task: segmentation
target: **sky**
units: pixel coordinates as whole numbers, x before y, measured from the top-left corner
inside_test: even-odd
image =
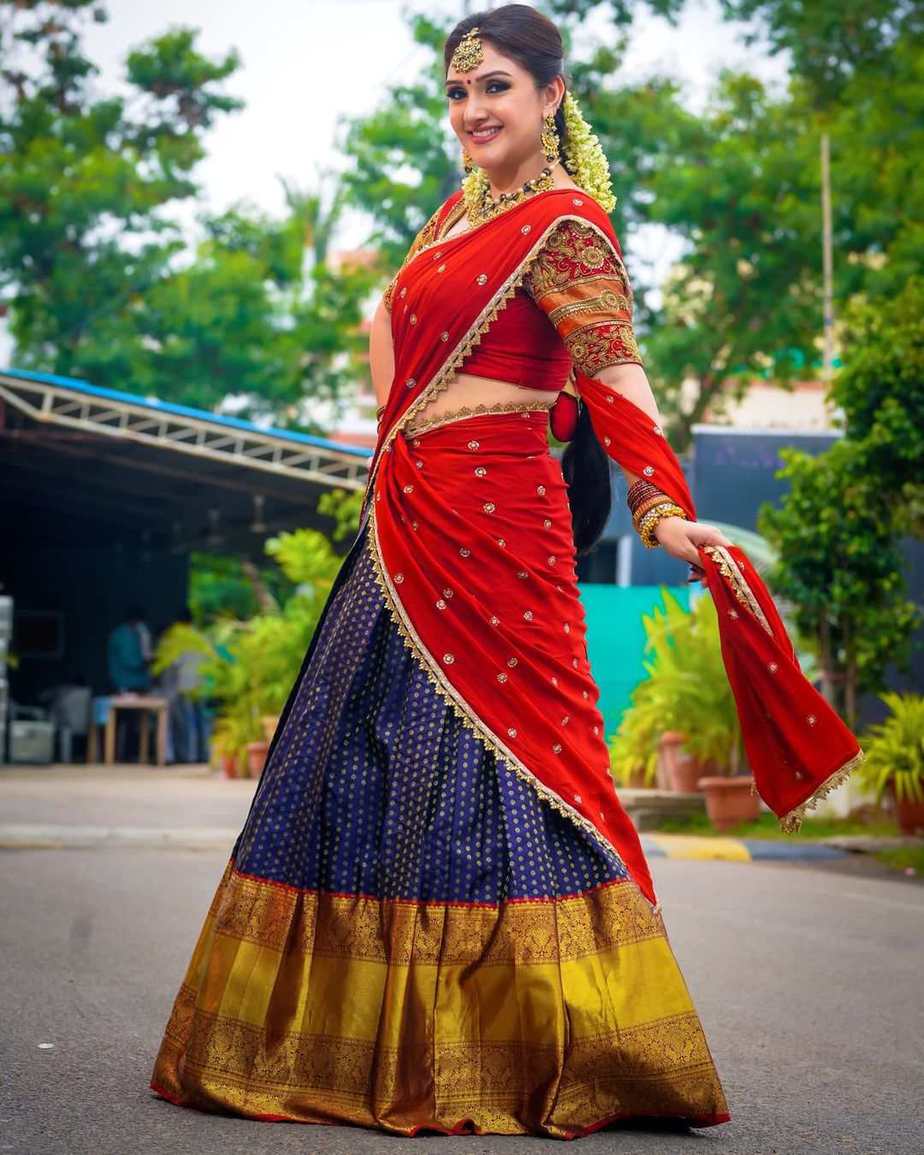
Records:
[[[210,208],[221,209],[243,198],[269,211],[280,212],[283,205],[279,176],[310,186],[317,173],[343,164],[335,146],[338,118],[371,113],[385,98],[388,84],[416,77],[426,52],[412,42],[405,13],[417,11],[461,17],[468,6],[458,0],[408,3],[395,0],[263,0],[259,3],[230,3],[226,0],[160,0],[151,6],[131,0],[109,0],[110,22],[91,27],[87,42],[91,57],[103,67],[102,84],[118,83],[127,50],[175,23],[201,28],[200,49],[216,56],[235,46],[242,59],[241,67],[226,87],[246,102],[244,110],[221,117],[207,139],[208,156],[199,169]],[[655,70],[675,75],[686,87],[691,107],[701,106],[721,65],[744,64],[770,80],[784,76],[784,63],[741,46],[736,29],[720,20],[715,0],[690,0],[682,22],[675,30],[664,21],[648,16],[636,21],[627,73],[635,80]],[[344,248],[363,242],[366,222],[351,216],[337,242]],[[586,42],[608,34],[603,5],[583,27]]]
[[[88,25],[85,42],[88,54],[101,68],[99,89],[109,93],[123,82],[125,57],[131,49],[175,24],[199,28],[199,50],[217,57],[236,47],[242,63],[225,87],[246,102],[242,111],[221,116],[206,138],[207,157],[198,170],[205,199],[181,216],[191,227],[195,210],[217,211],[242,200],[274,214],[283,210],[280,176],[301,187],[312,187],[320,173],[343,166],[336,148],[338,118],[371,113],[385,98],[388,84],[415,78],[426,56],[411,39],[406,16],[414,10],[459,17],[483,6],[455,0],[266,0],[254,4],[223,0],[160,0],[152,5],[135,0],[107,0],[108,23]],[[786,64],[740,42],[739,30],[719,19],[717,0],[689,0],[677,28],[647,14],[640,17],[633,28],[625,76],[636,81],[655,71],[672,75],[683,85],[690,107],[701,107],[721,66],[744,66],[771,83],[782,83]],[[657,227],[622,239],[628,257],[646,265],[644,281],[657,284],[677,255],[676,241]],[[345,215],[334,247],[351,249],[364,243],[369,224],[358,212]],[[584,23],[578,49],[598,38],[609,38],[607,16],[603,5]],[[0,363],[8,361],[9,343],[0,331]]]

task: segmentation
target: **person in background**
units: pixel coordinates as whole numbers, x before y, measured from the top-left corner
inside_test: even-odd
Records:
[[[200,650],[186,649],[160,675],[156,688],[169,700],[167,761],[190,764],[207,761],[207,721],[204,708],[196,693],[202,681],[200,667],[205,656]],[[191,624],[192,616],[187,607],[177,615],[177,621]]]
[[[121,623],[110,632],[107,643],[107,666],[112,691],[117,694],[126,692],[145,693],[151,688],[152,679],[148,668],[152,652],[150,631],[144,620],[145,614],[143,608],[136,603],[128,606]],[[116,758],[121,762],[137,751],[140,743],[141,716],[134,711],[128,711],[118,727]]]
[[[132,692],[144,692],[151,688],[151,677],[148,667],[152,652],[150,631],[145,623],[143,609],[136,604],[128,607],[122,622],[110,632],[107,647],[107,662],[111,687],[115,693]]]

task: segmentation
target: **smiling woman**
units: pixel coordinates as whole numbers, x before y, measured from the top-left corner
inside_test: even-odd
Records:
[[[356,539],[341,569],[279,723],[247,820],[222,875],[165,1031],[150,1086],[180,1105],[274,1120],[359,1124],[409,1136],[422,1130],[577,1137],[614,1122],[649,1116],[704,1127],[729,1121],[728,1104],[694,1004],[670,944],[642,844],[614,788],[577,582],[576,554],[594,543],[610,509],[609,458],[635,482],[637,526],[644,539],[700,564],[715,602],[755,780],[772,807],[788,820],[850,768],[857,743],[803,679],[768,595],[745,557],[713,527],[699,523],[679,464],[665,440],[634,336],[629,280],[607,211],[612,205],[605,160],[564,88],[561,38],[553,23],[528,5],[508,5],[460,22],[445,43],[450,122],[480,161],[421,229],[376,315],[371,344],[375,388],[384,402]],[[561,464],[549,450],[549,398],[561,405],[569,369],[579,416]]]

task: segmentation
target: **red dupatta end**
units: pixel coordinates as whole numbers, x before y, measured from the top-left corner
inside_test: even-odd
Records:
[[[802,672],[794,647],[766,585],[744,551],[737,547],[706,546],[699,548],[701,566],[717,612],[722,655],[741,726],[743,744],[757,792],[778,817],[785,832],[796,832],[806,811],[846,779],[864,755],[853,733]],[[629,472],[648,478],[682,508],[692,521],[697,513],[679,461],[660,429],[642,409],[598,379],[576,371],[575,380],[582,401],[587,404],[593,428],[608,455]]]

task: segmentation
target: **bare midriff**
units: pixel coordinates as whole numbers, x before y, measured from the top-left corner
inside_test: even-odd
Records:
[[[407,432],[412,433],[441,420],[456,416],[468,416],[472,412],[502,412],[520,409],[550,409],[559,395],[557,391],[540,390],[501,380],[460,373],[452,379],[446,388],[414,412],[407,425]]]

